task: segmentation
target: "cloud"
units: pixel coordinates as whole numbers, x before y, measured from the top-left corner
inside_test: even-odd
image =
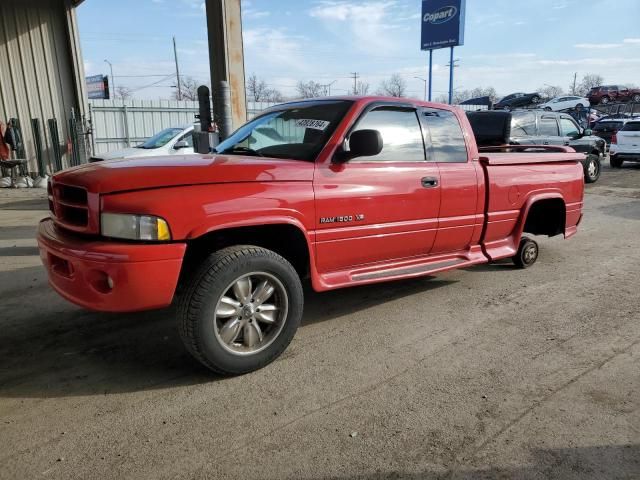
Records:
[[[623,41],[623,43],[628,44],[640,44],[640,38],[625,38]]]
[[[623,45],[619,43],[581,43],[579,44],[575,44],[573,48],[586,49],[610,49],[617,48]]]
[[[270,67],[285,67],[295,71],[305,70],[306,66],[304,59],[305,55],[302,46],[306,39],[302,36],[297,36],[289,35],[284,29],[257,28],[243,30],[243,41],[245,49],[245,55],[267,61]]]
[[[261,11],[249,8],[242,12],[243,14],[243,18],[250,19],[257,19],[264,18],[270,16],[270,12],[268,11]]]
[[[312,17],[322,21],[325,27],[333,31],[337,37],[341,37],[341,43],[353,45],[355,49],[368,53],[394,53],[398,51],[400,46],[395,35],[391,33],[399,27],[399,20],[406,19],[404,14],[400,14],[397,1],[366,1],[362,2],[329,0],[323,0],[310,9],[308,13]]]

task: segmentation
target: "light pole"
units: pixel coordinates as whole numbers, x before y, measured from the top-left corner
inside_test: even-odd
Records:
[[[415,77],[413,78],[418,79],[424,82],[424,101],[427,101],[427,80],[423,78],[419,77]]]
[[[111,95],[109,96],[115,99],[116,90],[115,81],[113,74],[113,70],[112,63],[109,61],[105,59],[104,62],[108,64],[110,68],[110,78],[113,95],[109,94]]]

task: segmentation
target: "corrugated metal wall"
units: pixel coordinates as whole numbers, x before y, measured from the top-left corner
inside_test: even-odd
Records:
[[[136,145],[164,128],[189,125],[195,122],[195,115],[198,111],[198,101],[143,100],[131,99],[126,101],[118,100],[89,100],[89,106],[92,122],[94,149],[94,153],[102,153]]]
[[[45,163],[50,166],[54,159],[47,121],[51,118],[57,118],[60,141],[64,143],[69,136],[68,121],[72,107],[81,113],[78,90],[75,79],[84,77],[82,64],[75,64],[72,59],[78,57],[76,37],[75,24],[75,13],[68,0],[0,0],[0,120],[5,121],[14,117],[20,120],[25,142],[26,155],[29,162],[29,172],[37,171],[35,148],[30,119],[40,118]],[[65,154],[65,165],[69,164]]]
[[[97,154],[134,146],[165,128],[188,125],[196,122],[195,115],[198,111],[198,101],[142,100],[89,100],[89,110],[92,121],[93,141],[93,151]],[[247,109],[248,118],[253,118],[259,112],[275,104],[266,102],[248,102]]]

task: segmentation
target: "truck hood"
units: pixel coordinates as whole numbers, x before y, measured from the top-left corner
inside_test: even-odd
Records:
[[[145,149],[132,147],[122,149],[98,154],[94,155],[95,159],[108,160],[129,158],[133,157],[150,156],[158,155],[157,149]]]
[[[312,181],[315,163],[306,161],[232,155],[191,155],[185,156],[173,155],[160,157],[134,158],[92,163],[62,171],[53,176],[54,182],[83,187],[90,192],[103,194],[116,192],[186,185],[245,182],[263,182]]]

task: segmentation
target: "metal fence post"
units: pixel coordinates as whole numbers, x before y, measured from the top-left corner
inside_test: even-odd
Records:
[[[126,142],[128,147],[131,147],[131,143],[130,136],[128,118],[128,111],[126,103],[123,107],[124,122],[125,134]]]

